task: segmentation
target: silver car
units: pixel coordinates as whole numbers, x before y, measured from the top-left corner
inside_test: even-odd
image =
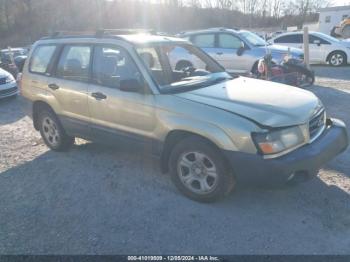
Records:
[[[328,63],[333,66],[341,66],[346,64],[350,62],[350,42],[337,39],[328,35],[318,32],[309,32],[309,39],[310,62],[314,64],[324,64]],[[302,48],[303,44],[303,32],[292,32],[288,33],[282,34],[270,40],[272,43],[276,43],[287,47],[291,47]]]
[[[13,97],[17,95],[18,94],[18,90],[16,81],[14,77],[8,72],[0,68],[0,98]]]
[[[257,69],[258,60],[264,56],[268,52],[272,54],[273,60],[274,62],[279,64],[288,53],[292,58],[303,59],[304,55],[302,49],[290,48],[283,46],[269,44],[265,40],[253,33],[245,30],[237,30],[222,28],[212,28],[214,29],[209,29],[182,33],[178,36],[186,39],[190,41],[195,45],[199,47],[221,64],[230,73],[247,74],[251,72],[255,72]],[[176,59],[173,60],[176,65],[177,69],[179,69],[193,65],[193,62],[187,57],[177,53]]]

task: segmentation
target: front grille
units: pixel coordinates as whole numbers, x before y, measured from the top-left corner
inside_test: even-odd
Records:
[[[4,90],[0,90],[0,96],[5,96],[16,92],[17,91],[17,87],[13,87],[13,88],[6,89]]]
[[[310,141],[314,140],[315,139],[321,134],[325,127],[326,116],[325,111],[324,109],[323,109],[313,116],[309,122],[309,129]]]
[[[6,78],[0,78],[0,85],[2,85],[6,84]]]

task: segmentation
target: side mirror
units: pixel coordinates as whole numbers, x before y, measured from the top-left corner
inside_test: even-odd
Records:
[[[121,91],[130,92],[139,92],[143,91],[143,85],[136,79],[124,79],[126,80],[122,80],[121,79],[119,88]]]
[[[317,44],[319,47],[321,44],[320,40],[315,40],[314,39],[313,44]]]
[[[245,49],[245,45],[244,42],[241,42],[239,49],[237,51],[237,55],[240,56],[244,53]]]

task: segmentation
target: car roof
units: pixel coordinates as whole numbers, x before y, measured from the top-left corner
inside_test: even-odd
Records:
[[[94,43],[97,42],[101,43],[105,40],[109,42],[112,40],[126,41],[125,42],[133,45],[148,44],[162,43],[187,42],[185,39],[178,38],[171,36],[146,33],[134,33],[130,34],[118,34],[96,35],[56,35],[42,38],[36,43],[67,43],[71,42],[75,43],[81,41]]]
[[[143,34],[131,34],[129,35],[118,35],[119,37],[124,39],[129,42],[135,44],[147,44],[162,43],[181,42],[186,42],[186,40],[180,38],[169,36],[163,35]]]
[[[9,48],[5,49],[1,49],[0,52],[10,52],[10,50],[13,51],[25,51],[25,48],[14,48],[8,49]]]
[[[281,38],[279,37],[290,35],[303,34],[303,31],[297,31],[293,32],[287,32],[280,34],[274,38],[272,39]],[[309,34],[313,34],[322,36],[322,33],[314,31],[309,31]]]
[[[179,35],[182,36],[190,35],[195,34],[210,33],[225,32],[238,33],[240,31],[237,27],[236,29],[228,28],[219,27],[217,28],[213,28],[197,30],[181,32]]]

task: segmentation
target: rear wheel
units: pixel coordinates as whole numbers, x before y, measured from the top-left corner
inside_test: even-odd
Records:
[[[235,185],[232,173],[226,164],[219,150],[203,139],[196,137],[189,137],[177,144],[172,151],[169,162],[171,177],[178,190],[188,197],[196,201],[205,202],[212,202],[226,195],[231,192]]]
[[[50,110],[45,109],[39,113],[39,129],[42,137],[46,145],[53,150],[58,151],[64,151],[70,148],[74,143],[74,137],[68,136],[63,128],[56,115]]]

